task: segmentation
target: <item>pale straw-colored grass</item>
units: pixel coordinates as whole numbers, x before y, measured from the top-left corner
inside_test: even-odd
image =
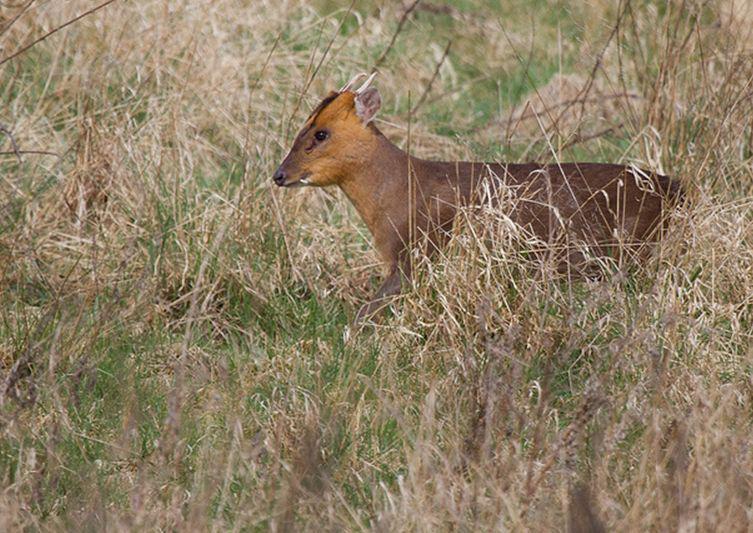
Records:
[[[407,17],[392,49],[386,50],[409,3],[356,2],[351,9],[333,2],[259,1],[177,2],[120,0],[60,31],[0,67],[0,122],[22,152],[15,155],[8,135],[0,132],[0,433],[0,529],[316,530],[750,530],[753,495],[753,144],[753,62],[744,35],[746,17],[730,15],[739,2],[589,3],[586,9],[549,2],[505,4],[420,2]],[[377,255],[351,207],[337,191],[276,191],[269,178],[316,100],[357,72],[369,69],[386,51],[377,84],[385,101],[379,125],[393,140],[424,157],[619,161],[660,170],[682,180],[688,200],[675,216],[666,239],[646,265],[622,269],[604,261],[600,279],[567,281],[530,249],[541,246],[497,209],[481,206],[463,211],[449,247],[431,261],[416,256],[418,276],[386,315],[359,332],[348,329],[349,319],[378,283]],[[95,5],[80,1],[13,3],[0,6],[0,59]],[[438,72],[421,107],[409,113]]]

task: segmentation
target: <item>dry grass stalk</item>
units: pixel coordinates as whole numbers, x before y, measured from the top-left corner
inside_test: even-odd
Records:
[[[480,15],[423,1],[398,24],[409,5],[361,4],[328,14],[323,3],[157,2],[117,2],[60,30],[0,66],[0,124],[13,134],[14,147],[0,132],[0,342],[3,392],[0,408],[0,529],[366,530],[726,530],[749,530],[753,464],[750,370],[753,360],[753,125],[749,111],[753,74],[738,2],[672,2],[660,9],[651,4],[592,2],[587,11],[546,1],[541,12],[506,4]],[[572,282],[557,275],[537,240],[485,203],[464,212],[448,248],[432,262],[416,257],[419,277],[382,322],[344,343],[343,329],[375,279],[376,256],[343,199],[310,191],[281,196],[268,185],[271,172],[288,144],[285,127],[321,95],[358,71],[368,70],[385,50],[379,81],[385,101],[385,131],[398,142],[408,144],[409,99],[432,87],[410,125],[410,147],[417,155],[440,158],[579,159],[622,160],[680,176],[691,200],[675,217],[671,233],[646,266],[623,272],[615,260],[599,263],[603,278]],[[0,60],[93,7],[77,1],[2,7]],[[517,127],[509,143],[485,124],[505,122],[513,109]],[[590,139],[587,135],[619,123],[624,127]],[[579,130],[583,142],[566,147],[571,132]]]

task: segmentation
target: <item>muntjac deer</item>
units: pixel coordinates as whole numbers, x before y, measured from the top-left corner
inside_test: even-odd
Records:
[[[388,140],[372,122],[381,105],[381,98],[376,88],[370,87],[374,74],[358,89],[352,88],[367,75],[359,74],[337,92],[331,92],[313,111],[298,134],[289,153],[274,174],[274,182],[281,187],[338,185],[354,205],[372,234],[376,248],[388,266],[388,275],[373,300],[360,309],[356,321],[371,315],[385,305],[390,297],[401,292],[402,278],[410,276],[410,251],[423,242],[429,254],[445,242],[459,207],[470,204],[478,197],[482,184],[493,184],[492,190],[511,189],[518,201],[510,218],[548,243],[563,237],[567,243],[577,242],[588,247],[589,253],[598,256],[614,255],[627,248],[638,257],[646,244],[657,240],[672,208],[684,196],[679,184],[665,176],[622,165],[593,163],[523,164],[430,161],[411,156]],[[582,261],[584,256],[569,244],[561,260],[563,264],[572,265]]]

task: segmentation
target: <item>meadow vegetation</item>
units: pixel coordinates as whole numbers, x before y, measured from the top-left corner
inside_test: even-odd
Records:
[[[95,1],[30,1],[0,4],[0,529],[329,530],[693,530],[748,531],[753,521],[753,11],[737,0],[445,1],[322,0],[114,1],[7,60],[24,46],[96,5]],[[547,264],[532,264],[531,245],[500,211],[482,207],[464,212],[448,248],[432,262],[415,256],[419,274],[387,313],[359,331],[349,323],[382,278],[366,228],[338,190],[277,190],[270,179],[311,108],[330,90],[375,66],[384,103],[377,124],[393,141],[424,158],[546,162],[579,160],[631,163],[678,177],[687,191],[687,203],[676,214],[666,238],[648,264],[622,269],[605,260],[601,280],[567,280]]]

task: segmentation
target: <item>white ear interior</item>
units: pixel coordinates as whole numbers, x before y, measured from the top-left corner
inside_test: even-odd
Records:
[[[372,121],[381,106],[381,98],[377,89],[375,88],[369,88],[356,95],[355,104],[356,113],[359,118],[365,125]]]

